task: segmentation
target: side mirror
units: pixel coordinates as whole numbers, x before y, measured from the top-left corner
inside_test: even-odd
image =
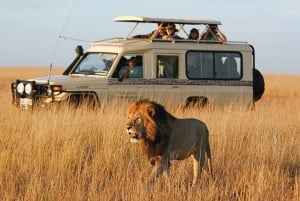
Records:
[[[68,67],[62,74],[63,75],[68,75],[72,70],[75,65],[80,59],[82,56],[84,51],[82,46],[80,45],[78,45],[75,49],[75,51],[77,55],[75,59],[73,61]]]
[[[76,54],[80,56],[83,55],[83,47],[80,45],[78,45],[75,49]]]

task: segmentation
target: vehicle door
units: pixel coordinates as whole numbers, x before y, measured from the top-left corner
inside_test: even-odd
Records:
[[[148,98],[150,93],[151,93],[148,88],[148,81],[145,77],[144,67],[143,62],[143,55],[135,55],[131,54],[122,56],[116,69],[114,74],[113,79],[109,79],[109,96],[112,98],[120,98],[124,99],[135,100],[141,98]]]
[[[179,77],[179,72],[180,74],[179,67],[179,54],[155,54],[154,58],[155,64],[155,79],[152,80],[153,89],[154,97],[159,101],[181,101],[181,89]]]

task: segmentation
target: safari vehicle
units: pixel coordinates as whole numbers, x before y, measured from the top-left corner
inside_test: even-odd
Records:
[[[78,45],[76,49],[77,56],[61,75],[43,77],[26,80],[17,80],[11,84],[13,104],[23,108],[67,101],[76,105],[87,99],[93,105],[116,98],[130,98],[135,100],[139,98],[148,98],[152,100],[168,100],[186,106],[197,103],[204,104],[208,102],[214,104],[221,105],[233,103],[252,105],[261,98],[264,92],[264,80],[262,75],[255,67],[255,52],[254,47],[246,42],[222,42],[180,39],[170,40],[156,39],[152,37],[135,37],[134,33],[138,25],[147,25],[151,24],[156,27],[158,23],[172,23],[178,26],[178,34],[187,39],[188,27],[192,26],[200,29],[209,25],[221,25],[221,21],[211,20],[203,20],[171,19],[128,16],[114,18],[115,22],[135,23],[128,36],[120,38],[113,38],[92,42],[90,48],[85,51]],[[129,58],[135,58],[135,73],[128,65]]]

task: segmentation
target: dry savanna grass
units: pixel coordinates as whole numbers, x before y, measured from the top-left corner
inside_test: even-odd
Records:
[[[266,87],[265,95],[256,105],[256,110],[246,110],[241,107],[232,105],[221,108],[207,108],[203,110],[191,109],[181,112],[171,104],[166,104],[166,109],[178,117],[193,117],[201,119],[208,125],[213,159],[214,181],[204,172],[199,183],[195,188],[190,187],[193,174],[192,169],[192,160],[188,159],[184,161],[172,162],[170,181],[162,177],[152,190],[147,190],[146,181],[152,168],[145,156],[141,153],[138,145],[130,143],[124,129],[125,111],[129,103],[125,101],[115,100],[95,110],[89,110],[85,107],[74,109],[66,107],[36,110],[32,111],[20,111],[11,104],[10,83],[17,78],[27,78],[38,76],[47,75],[47,68],[0,68],[0,94],[0,131],[0,194],[1,200],[114,200],[122,201],[159,200],[252,200],[283,200],[296,201],[300,200],[300,88],[300,75],[265,75]],[[54,74],[62,71],[62,69],[54,69]]]

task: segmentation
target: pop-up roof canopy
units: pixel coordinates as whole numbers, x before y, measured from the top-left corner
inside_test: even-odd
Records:
[[[221,22],[219,21],[207,19],[184,19],[164,18],[153,18],[149,17],[131,16],[121,16],[114,18],[115,23],[116,22],[131,22],[135,23],[135,25],[130,32],[127,37],[129,37],[135,29],[139,23],[170,23],[179,24],[180,26],[179,30],[183,29],[185,33],[187,33],[183,28],[184,25],[221,25]]]
[[[192,19],[182,19],[164,18],[152,18],[148,17],[132,16],[122,16],[114,18],[115,23],[116,22],[126,22],[145,23],[158,23],[162,22],[178,24],[188,24],[192,25],[201,24],[206,24],[221,25],[221,22],[219,21],[207,19],[196,19],[198,20]]]

